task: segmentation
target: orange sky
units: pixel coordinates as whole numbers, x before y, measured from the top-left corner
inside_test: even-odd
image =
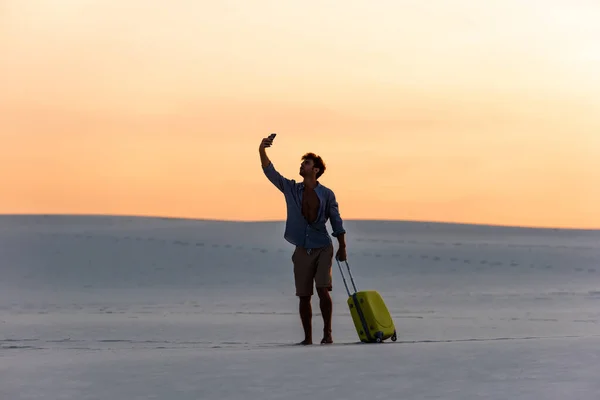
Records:
[[[262,176],[257,148],[262,136],[279,132],[270,156],[281,173],[296,179],[300,155],[309,150],[321,154],[329,167],[321,182],[335,190],[344,218],[412,219],[537,226],[600,227],[600,23],[600,5],[592,1],[410,1],[225,1],[59,0],[31,1],[3,0],[0,5],[0,167],[3,172],[0,213],[105,213],[252,220],[285,218],[282,195]]]

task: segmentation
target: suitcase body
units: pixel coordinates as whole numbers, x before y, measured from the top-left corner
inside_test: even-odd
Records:
[[[361,341],[366,343],[381,342],[390,338],[395,342],[397,338],[395,326],[388,309],[380,294],[377,291],[371,290],[369,291],[360,291],[352,294],[347,301],[356,330]]]
[[[337,262],[349,297],[347,301],[354,324],[358,335],[361,342],[370,343],[380,343],[389,338],[393,341],[397,340],[396,329],[388,309],[380,294],[375,290],[358,291],[355,284],[347,261],[345,261],[354,290],[354,294],[350,292],[341,266],[336,256]]]

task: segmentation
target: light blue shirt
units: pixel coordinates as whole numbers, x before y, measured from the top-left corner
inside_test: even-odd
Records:
[[[318,183],[314,190],[320,200],[320,204],[317,219],[311,225],[302,214],[302,199],[304,188],[304,183],[283,177],[275,168],[271,162],[267,167],[263,168],[265,175],[284,195],[287,208],[287,217],[284,234],[284,238],[291,244],[309,249],[325,247],[331,244],[332,240],[326,229],[326,223],[329,219],[332,229],[332,236],[335,237],[346,232],[340,215],[338,203],[332,190]]]

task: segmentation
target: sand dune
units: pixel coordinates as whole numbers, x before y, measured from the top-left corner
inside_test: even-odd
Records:
[[[201,398],[238,399],[301,398],[330,388],[314,371],[301,366],[332,362],[331,378],[346,388],[337,387],[344,399],[357,399],[374,390],[384,398],[426,398],[433,395],[449,399],[475,398],[476,393],[486,393],[486,398],[566,398],[579,389],[583,399],[599,388],[592,377],[568,368],[598,369],[599,362],[588,358],[586,367],[578,364],[598,342],[594,338],[600,336],[600,231],[539,229],[390,221],[346,221],[349,262],[359,288],[380,290],[398,327],[399,341],[385,344],[385,350],[352,346],[358,341],[346,304],[346,293],[334,262],[334,344],[329,355],[287,347],[301,337],[292,277],[291,246],[283,240],[283,222],[246,223],[179,219],[110,216],[0,215],[0,398],[12,398],[25,392],[28,398],[91,398],[130,399],[134,394],[144,398]],[[273,362],[295,375],[313,379],[317,387],[305,387],[278,369]],[[570,392],[549,391],[548,387],[560,373]],[[315,335],[322,329],[317,300],[313,304]],[[135,384],[150,374],[159,378],[156,386]],[[471,375],[443,374],[439,366],[466,371]],[[510,389],[498,391],[499,375],[513,383]],[[296,367],[285,366],[288,350],[300,361]],[[107,391],[107,396],[84,395],[86,387]],[[235,391],[225,383],[234,376],[242,380]],[[369,368],[396,371],[390,375],[373,375]],[[349,367],[358,359],[366,369],[358,373]],[[176,363],[162,368],[152,365],[166,358]],[[487,371],[487,378],[472,378],[475,370]],[[60,382],[74,381],[79,386],[67,390]],[[106,387],[98,376],[121,383]],[[269,374],[280,384],[275,387],[264,375]],[[548,362],[544,367],[534,363],[536,357]],[[419,381],[419,391],[409,385]],[[434,383],[425,374],[438,377]],[[511,367],[515,362],[526,370]],[[175,381],[185,388],[174,389]]]

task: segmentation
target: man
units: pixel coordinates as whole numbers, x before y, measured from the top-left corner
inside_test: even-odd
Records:
[[[320,307],[324,323],[324,333],[321,344],[333,343],[331,323],[332,317],[332,300],[329,293],[332,289],[332,276],[331,272],[334,252],[332,240],[326,229],[326,223],[329,219],[333,230],[332,235],[337,238],[339,245],[336,256],[341,261],[346,260],[345,232],[334,192],[318,182],[318,178],[325,172],[325,164],[321,158],[313,153],[306,153],[302,158],[299,173],[303,180],[299,182],[283,177],[275,168],[266,153],[266,149],[272,145],[273,137],[262,139],[259,150],[263,171],[268,179],[283,193],[287,207],[287,217],[284,238],[296,247],[292,256],[296,294],[299,298],[299,312],[305,335],[305,339],[298,344],[307,345],[312,344],[312,313],[311,298],[313,294],[313,282],[320,300]]]

